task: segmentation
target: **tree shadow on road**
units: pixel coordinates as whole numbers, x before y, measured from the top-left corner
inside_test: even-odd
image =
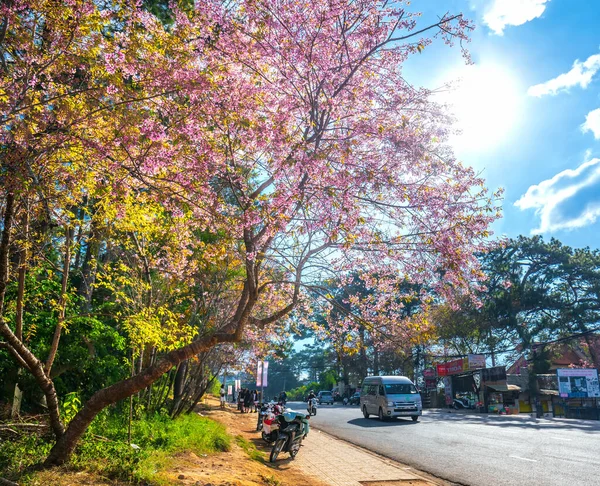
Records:
[[[349,424],[367,428],[386,427],[404,426],[417,425],[419,422],[414,422],[408,417],[408,419],[398,418],[381,421],[378,419],[371,419],[359,418],[353,419],[347,422]]]
[[[538,430],[547,429],[558,430],[562,429],[569,430],[576,430],[595,434],[600,433],[600,421],[557,418],[541,419],[536,419],[524,414],[519,415],[499,416],[487,414],[480,415],[453,413],[441,413],[428,415],[428,419],[434,417],[438,420],[449,422],[482,425],[505,428],[518,428]]]

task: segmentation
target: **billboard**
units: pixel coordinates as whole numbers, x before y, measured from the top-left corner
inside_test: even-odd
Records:
[[[584,369],[568,368],[566,369],[557,369],[558,386],[559,390],[559,395],[564,398],[579,398],[600,397],[600,389],[597,369]]]
[[[478,354],[469,354],[468,357],[468,366],[469,370],[479,369],[487,367],[486,366],[486,359],[484,355]]]

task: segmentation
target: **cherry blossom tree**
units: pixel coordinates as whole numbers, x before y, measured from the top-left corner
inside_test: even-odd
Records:
[[[16,0],[3,3],[3,67],[2,90],[4,203],[2,241],[0,245],[0,303],[9,274],[9,253],[20,250],[11,241],[16,206],[30,189],[38,207],[47,206],[49,221],[62,220],[65,270],[69,268],[73,222],[72,208],[84,200],[94,200],[94,220],[109,225],[131,217],[132,202],[142,199],[147,210],[146,221],[168,225],[146,235],[165,250],[156,251],[155,270],[189,287],[185,276],[194,260],[198,231],[227,236],[227,252],[239,261],[240,269],[210,324],[198,329],[191,339],[169,348],[135,375],[96,392],[64,430],[49,372],[3,319],[0,332],[16,360],[34,375],[48,397],[56,443],[45,464],[65,463],[85,430],[103,408],[150,386],[173,367],[218,345],[279,336],[279,324],[292,316],[297,324],[310,315],[309,287],[334,276],[343,286],[344,276],[356,271],[367,287],[377,289],[378,298],[359,302],[363,319],[385,314],[386,332],[402,335],[402,292],[407,281],[445,296],[467,292],[482,276],[473,253],[484,248],[489,225],[497,217],[496,194],[489,194],[482,180],[455,159],[446,142],[452,124],[445,108],[431,101],[430,91],[411,85],[403,76],[402,66],[411,55],[426,54],[430,42],[464,43],[472,26],[461,14],[444,14],[434,25],[418,25],[419,15],[404,1],[292,0],[198,1],[195,9],[179,10],[174,3],[167,28],[157,17],[130,2],[68,1],[64,10],[51,1]],[[147,306],[135,319],[150,319]],[[136,248],[142,262],[146,251]],[[176,236],[167,239],[165,228]]]

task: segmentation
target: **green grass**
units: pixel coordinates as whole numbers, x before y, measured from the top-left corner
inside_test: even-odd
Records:
[[[84,470],[98,473],[106,477],[131,481],[135,483],[148,482],[152,484],[167,484],[155,475],[159,472],[169,468],[173,462],[172,456],[180,452],[189,451],[198,454],[208,454],[231,450],[231,437],[227,434],[224,426],[214,421],[191,413],[174,420],[164,416],[158,415],[135,421],[132,425],[132,443],[140,447],[138,451],[127,444],[127,423],[120,417],[104,416],[95,421],[86,435],[80,442],[72,458],[69,467],[76,470]],[[0,441],[0,477],[18,479],[23,484],[34,477],[36,473],[27,472],[27,468],[42,462],[53,444],[46,439],[33,435],[29,435],[15,441]]]
[[[263,453],[258,450],[255,445],[240,435],[237,435],[235,438],[237,445],[241,447],[251,459],[259,462],[264,463],[265,459]]]

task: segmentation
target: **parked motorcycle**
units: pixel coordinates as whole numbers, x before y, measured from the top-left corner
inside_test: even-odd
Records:
[[[317,400],[316,398],[312,398],[308,400],[307,405],[307,410],[310,416],[311,415],[316,415],[317,413]]]
[[[277,416],[277,420],[279,424],[279,433],[271,451],[270,458],[270,462],[275,462],[281,452],[288,452],[293,459],[296,456],[303,440],[308,435],[309,429],[309,425],[308,420],[311,416],[296,412],[289,411]]]
[[[276,404],[269,404],[270,406],[267,410],[263,422],[262,433],[261,435],[263,440],[269,444],[273,443],[278,438],[279,432],[279,423],[277,418],[283,411],[282,405]]]
[[[475,404],[470,402],[467,398],[455,398],[453,401],[453,408],[458,410],[461,409],[473,409],[475,408]]]

